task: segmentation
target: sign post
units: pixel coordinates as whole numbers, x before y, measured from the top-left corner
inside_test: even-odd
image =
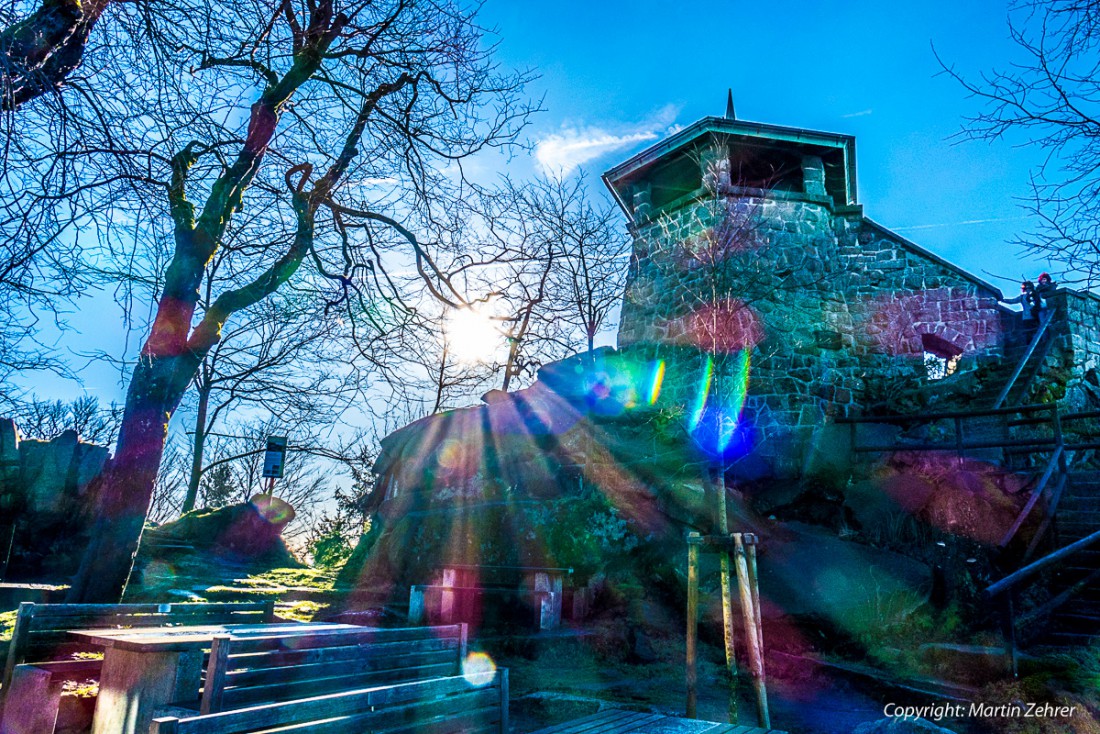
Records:
[[[264,459],[262,477],[268,479],[268,491],[272,491],[276,479],[283,477],[287,447],[287,436],[268,436]]]

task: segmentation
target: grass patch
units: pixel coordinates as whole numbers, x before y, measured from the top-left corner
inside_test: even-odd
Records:
[[[287,619],[299,622],[311,622],[319,612],[328,607],[330,605],[309,601],[296,601],[283,604],[278,604],[276,608],[276,616]]]
[[[17,610],[0,612],[0,641],[7,642],[11,640],[17,616]]]

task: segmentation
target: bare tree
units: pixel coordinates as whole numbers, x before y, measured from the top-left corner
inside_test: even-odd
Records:
[[[544,179],[533,184],[529,202],[531,213],[549,230],[550,236],[561,245],[559,266],[553,276],[553,286],[563,304],[561,315],[565,322],[580,331],[589,352],[593,350],[597,334],[608,325],[608,319],[621,300],[626,276],[630,244],[617,212],[606,201],[596,202],[586,194],[588,182],[583,174],[569,181],[552,178]]]
[[[1100,129],[1100,119],[1093,109],[1100,93],[1100,5],[1086,0],[1019,0],[1011,5],[1008,30],[1021,56],[1002,70],[992,70],[972,79],[938,57],[945,72],[959,82],[968,93],[984,105],[981,111],[967,119],[959,139],[992,141],[1011,137],[1044,151],[1043,162],[1030,178],[1031,193],[1024,207],[1038,217],[1039,229],[1021,235],[1015,243],[1064,267],[1066,273],[1092,287],[1100,274]]]
[[[15,12],[0,19],[6,26],[0,34],[0,110],[9,111],[46,94],[57,91],[64,83],[69,74],[80,64],[92,31],[109,4],[111,0],[42,0],[33,12]]]
[[[102,407],[95,396],[86,395],[68,402],[42,400],[34,396],[28,401],[19,405],[11,414],[23,436],[45,440],[50,440],[67,430],[75,430],[83,440],[105,446],[113,443],[121,416],[121,406],[113,404],[106,408]]]
[[[284,425],[294,426],[300,442],[309,431],[311,441],[320,444],[322,440],[315,430],[333,426],[350,402],[363,396],[360,371],[346,359],[350,349],[334,320],[326,319],[319,305],[308,300],[297,303],[283,299],[272,299],[257,304],[224,330],[220,341],[207,353],[195,376],[193,392],[193,454],[187,492],[180,511],[194,510],[204,470],[204,450],[207,439],[229,415],[251,414],[261,420],[273,419]]]
[[[382,299],[393,284],[386,270],[396,262],[411,263],[432,295],[456,306],[464,300],[432,258],[437,210],[464,194],[459,161],[484,148],[511,144],[529,108],[517,98],[524,77],[497,71],[469,10],[444,2],[392,2],[337,6],[334,0],[304,4],[210,6],[202,19],[180,18],[181,34],[198,25],[202,31],[181,39],[179,62],[190,61],[202,83],[172,78],[156,90],[157,116],[149,119],[123,115],[144,144],[138,153],[111,147],[103,171],[119,162],[145,169],[122,176],[160,194],[170,233],[161,247],[168,264],[159,276],[159,301],[130,382],[114,460],[95,484],[96,508],[90,543],[68,596],[72,601],[114,601],[123,589],[154,487],[170,418],[232,315],[257,305],[294,280],[307,290],[330,288],[329,305],[361,323],[370,321],[372,299]],[[235,248],[231,262],[235,284],[218,292],[204,309],[200,307],[201,288],[215,253],[228,245]],[[245,114],[240,93],[258,82],[260,90]],[[146,217],[158,215],[145,196],[132,210]],[[156,232],[156,218],[134,222],[136,230]],[[101,193],[110,189],[109,176],[96,178]],[[166,106],[179,98],[187,103],[177,109]],[[123,84],[135,79],[120,71]]]

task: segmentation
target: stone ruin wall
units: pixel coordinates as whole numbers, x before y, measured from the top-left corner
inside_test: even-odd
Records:
[[[741,325],[746,331],[761,327],[752,360],[747,406],[756,423],[757,432],[773,440],[821,424],[826,416],[843,416],[860,409],[889,380],[925,381],[923,334],[932,334],[962,350],[962,369],[1001,358],[1005,333],[1019,317],[997,304],[996,293],[908,245],[865,218],[857,206],[835,213],[825,204],[774,195],[754,203],[758,219],[756,235],[761,244],[750,253],[745,268],[734,274],[748,276],[792,270],[779,289],[749,300]],[[619,332],[619,348],[649,360],[664,358],[667,364],[658,406],[686,406],[697,400],[705,356],[690,332],[690,312],[697,306],[705,278],[677,265],[674,252],[687,241],[720,225],[725,210],[709,202],[695,202],[638,226]],[[776,455],[789,454],[782,441],[768,441]]]
[[[110,457],[109,449],[80,441],[76,431],[66,431],[49,441],[20,438],[14,420],[0,417],[0,538],[6,554],[9,539],[14,538],[10,568],[29,578],[40,572],[48,573],[72,571],[64,565],[71,560],[66,554],[81,531],[80,523],[91,483],[102,471]],[[11,525],[17,521],[13,535]]]
[[[1076,291],[1059,291],[1051,301],[1059,321],[1053,348],[1044,365],[1044,370],[1059,384],[1059,388],[1064,385],[1064,395],[1054,395],[1060,398],[1068,410],[1095,410],[1100,408],[1100,297],[1090,292]]]
[[[30,513],[53,514],[65,514],[81,503],[90,484],[101,472],[110,456],[109,449],[81,441],[74,430],[65,431],[50,441],[20,438],[17,427],[12,419],[0,418],[0,493],[4,498],[4,504],[15,503]]]

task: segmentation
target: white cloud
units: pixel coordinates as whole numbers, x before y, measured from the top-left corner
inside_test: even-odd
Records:
[[[589,128],[584,130],[568,129],[541,139],[537,144],[535,155],[539,166],[544,174],[564,177],[580,166],[599,157],[637,142],[656,139],[658,135],[654,132],[641,132],[623,135],[614,135],[598,128]]]
[[[867,109],[856,112],[847,114],[840,115],[842,119],[852,118],[870,115],[873,113],[873,109]]]
[[[564,177],[583,165],[614,151],[631,146],[637,143],[657,139],[661,133],[674,132],[674,121],[679,109],[673,106],[667,106],[658,110],[645,122],[638,124],[611,124],[581,127],[564,125],[560,131],[546,135],[537,141],[535,153],[537,164],[543,174]]]

